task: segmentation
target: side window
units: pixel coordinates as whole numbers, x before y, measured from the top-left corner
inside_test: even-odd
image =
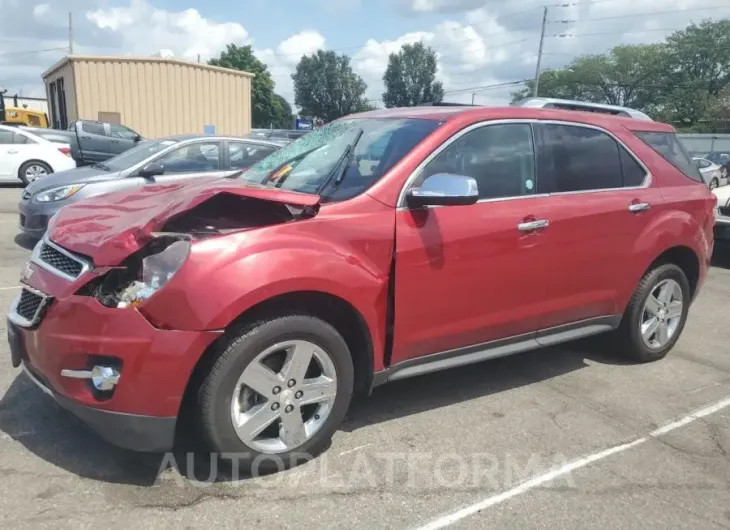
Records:
[[[230,169],[245,169],[257,162],[265,158],[276,150],[272,147],[241,142],[230,142],[229,147]]]
[[[127,128],[119,125],[114,124],[110,124],[110,136],[116,138],[127,140],[134,140],[138,136],[134,132]]]
[[[158,159],[157,162],[163,165],[165,174],[193,172],[218,171],[220,167],[220,144],[216,142],[201,143],[203,142],[185,145]]]
[[[103,124],[94,122],[82,122],[82,128],[81,126],[83,132],[89,134],[104,136],[105,132]]]
[[[562,193],[574,191],[602,190],[622,187],[623,181],[618,143],[606,133],[587,127],[542,123],[535,126],[538,138],[537,159],[537,169],[538,193]]]
[[[486,125],[465,134],[456,140],[430,162],[416,182],[416,186],[427,177],[439,173],[449,173],[469,176],[477,181],[480,199],[490,199],[520,196],[535,193],[534,149],[530,124],[506,124]]]
[[[642,185],[646,178],[646,172],[633,156],[626,151],[620,144],[619,146],[620,158],[623,175],[623,187],[638,187]]]
[[[17,133],[13,133],[13,143],[16,144],[32,144],[37,143],[26,136],[22,134],[20,134],[16,132]]]
[[[14,133],[13,132],[4,130],[0,130],[0,144],[10,144],[14,143],[13,140]]]
[[[667,161],[689,178],[698,182],[702,183],[703,179],[698,169],[678,139],[675,133],[665,132],[634,132],[637,136],[659,154]]]

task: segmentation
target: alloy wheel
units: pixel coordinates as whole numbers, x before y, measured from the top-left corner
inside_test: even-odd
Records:
[[[230,417],[236,433],[243,443],[260,453],[275,454],[293,450],[302,445],[320,429],[331,412],[337,393],[337,376],[333,361],[324,349],[311,342],[303,340],[291,340],[271,346],[258,355],[243,371],[237,382],[231,401]]]
[[[26,179],[29,183],[34,181],[39,178],[48,174],[47,170],[42,166],[34,164],[28,167],[25,172]]]
[[[681,321],[683,312],[683,294],[679,283],[672,279],[665,279],[657,284],[651,291],[646,301],[642,312],[640,333],[644,344],[651,349],[661,349],[671,341],[677,330]]]

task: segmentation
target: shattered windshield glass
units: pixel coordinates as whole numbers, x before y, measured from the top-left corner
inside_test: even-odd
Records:
[[[320,193],[324,201],[343,200],[356,196],[371,186],[394,165],[440,125],[435,120],[388,118],[383,119],[357,118],[337,121],[315,130],[252,166],[240,176],[248,182],[304,193]]]

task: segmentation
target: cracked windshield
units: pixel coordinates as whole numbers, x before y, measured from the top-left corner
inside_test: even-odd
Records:
[[[0,529],[171,529],[424,530],[711,529],[730,528],[730,288],[730,0],[368,0],[0,0]]]

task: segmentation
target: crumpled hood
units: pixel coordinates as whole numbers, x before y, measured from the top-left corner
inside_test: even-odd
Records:
[[[92,258],[95,266],[110,266],[117,265],[154,238],[153,233],[159,230],[173,217],[191,209],[220,194],[228,194],[301,207],[314,207],[319,204],[320,196],[288,191],[223,178],[214,180],[205,179],[162,185],[148,185],[136,190],[111,193],[83,200],[63,207],[51,220],[47,232],[51,240],[64,248]]]

